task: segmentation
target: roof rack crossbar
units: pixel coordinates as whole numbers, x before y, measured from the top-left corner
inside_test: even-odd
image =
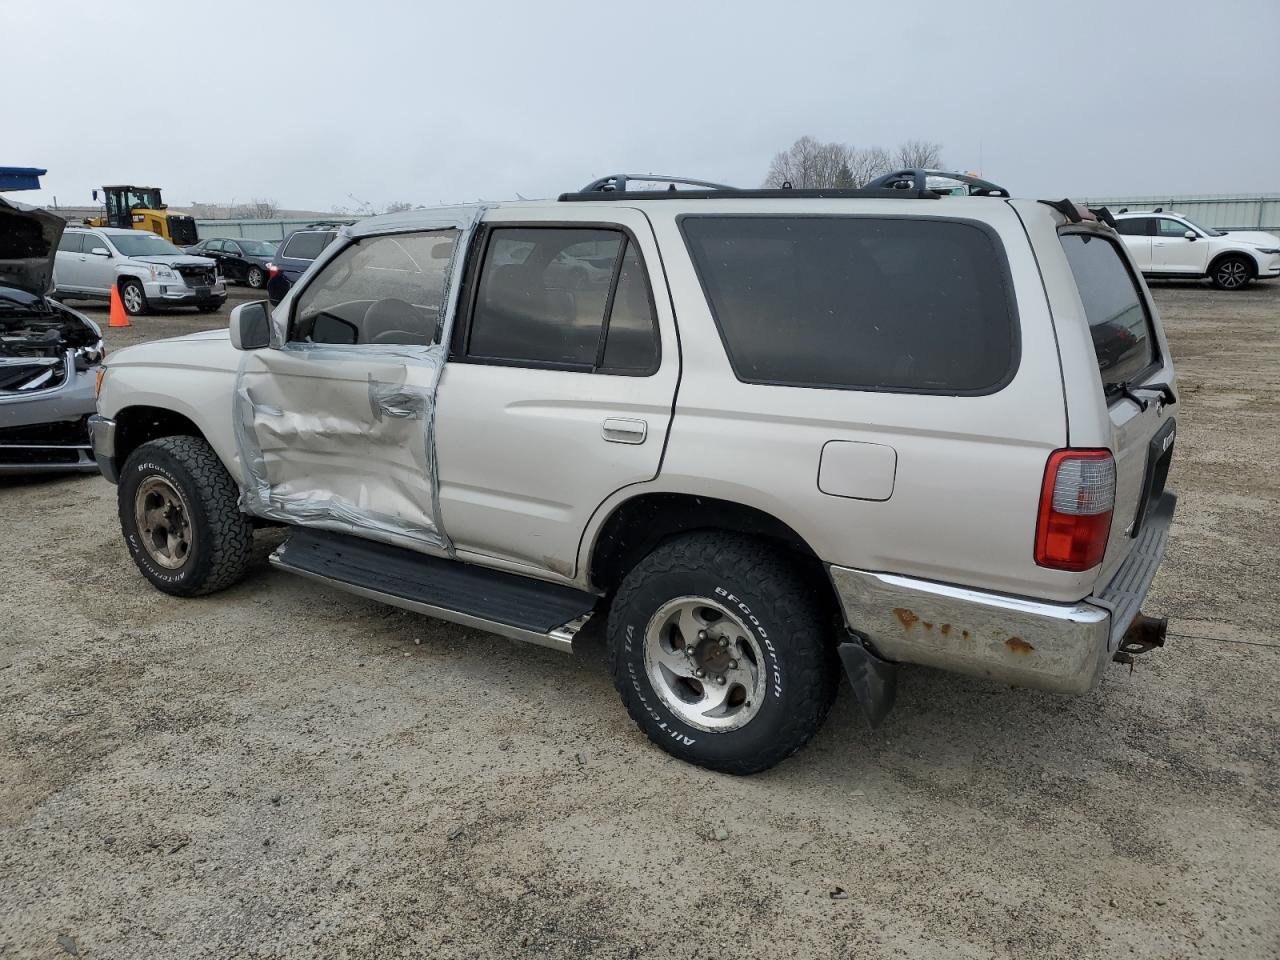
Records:
[[[928,184],[929,178],[943,178],[959,182],[969,188],[969,194],[975,196],[987,196],[1009,198],[1010,194],[1007,189],[974,175],[924,168],[904,168],[883,175],[867,183],[865,189],[874,189],[881,188],[917,191],[922,196],[928,193],[938,195]]]
[[[593,181],[582,188],[579,192],[583,193],[600,192],[625,192],[629,181],[634,180],[644,182],[665,182],[669,184],[668,191],[676,191],[676,184],[680,184],[707,189],[732,191],[737,188],[717,183],[685,177],[649,174],[612,174]]]

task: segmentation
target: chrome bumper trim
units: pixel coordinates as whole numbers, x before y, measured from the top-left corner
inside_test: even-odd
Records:
[[[890,660],[924,665],[1062,693],[1085,693],[1097,683],[1109,658],[1107,643],[1110,616],[1107,611],[1089,603],[1059,604],[1002,595],[907,577],[832,566],[830,572],[850,629],[866,637],[880,656]]]
[[[118,466],[115,461],[115,442],[116,422],[112,419],[95,414],[88,417],[88,426],[92,445],[98,469],[109,482],[117,484],[119,475]]]

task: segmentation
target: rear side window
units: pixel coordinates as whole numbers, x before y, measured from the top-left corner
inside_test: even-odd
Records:
[[[1151,321],[1137,283],[1115,245],[1106,238],[1085,234],[1063,234],[1061,240],[1084,307],[1104,387],[1111,391],[1132,380],[1156,361],[1155,340]]]
[[[997,239],[983,227],[965,222],[918,218],[738,216],[734,217],[688,216],[680,224],[736,376],[744,382],[811,387],[952,394],[993,392],[1012,377],[1017,360],[1017,322],[1005,257]]]
[[[1122,235],[1135,236],[1148,236],[1151,222],[1151,218],[1128,218],[1116,220],[1116,231]]]
[[[62,252],[81,252],[83,234],[71,232],[64,232],[59,242],[58,250]]]
[[[280,256],[295,259],[314,260],[324,248],[330,235],[322,233],[300,233],[290,238]]]
[[[655,313],[643,262],[634,243],[620,231],[607,229],[531,228],[498,227],[491,231],[479,279],[466,348],[467,357],[486,362],[643,376],[658,369],[659,352]]]

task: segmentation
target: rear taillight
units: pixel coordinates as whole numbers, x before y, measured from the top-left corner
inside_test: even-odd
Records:
[[[1058,569],[1080,571],[1096,566],[1103,559],[1109,534],[1115,499],[1115,462],[1109,450],[1065,450],[1052,452],[1047,462],[1040,501],[1035,547],[1035,560],[1038,565]]]
[[[278,275],[280,271],[278,266],[271,262],[267,262],[266,267],[268,272],[269,278],[274,278]]]

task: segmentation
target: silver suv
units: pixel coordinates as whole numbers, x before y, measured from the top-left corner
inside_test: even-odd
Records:
[[[57,299],[72,298],[106,299],[116,288],[126,311],[132,315],[146,314],[155,306],[196,306],[202,313],[218,310],[226,300],[225,283],[213,259],[187,254],[157,234],[133,229],[68,227],[64,232],[55,258],[54,295]]]
[[[615,685],[636,724],[665,751],[732,774],[763,770],[801,748],[826,717],[843,667],[873,724],[891,707],[899,664],[922,664],[1067,694],[1093,689],[1107,666],[1163,644],[1163,622],[1138,613],[1163,552],[1175,498],[1164,490],[1174,440],[1176,392],[1170,353],[1146,287],[1104,211],[1012,198],[998,186],[965,177],[966,196],[939,196],[925,171],[904,171],[862,191],[700,189],[633,193],[622,176],[555,200],[440,209],[373,218],[344,229],[274,310],[259,302],[236,308],[229,331],[131,347],[110,357],[93,427],[98,463],[117,487],[125,541],[142,574],[165,593],[196,596],[229,586],[245,572],[255,525],[285,524],[290,533],[272,563],[324,585],[567,652],[580,631],[601,628]]]

